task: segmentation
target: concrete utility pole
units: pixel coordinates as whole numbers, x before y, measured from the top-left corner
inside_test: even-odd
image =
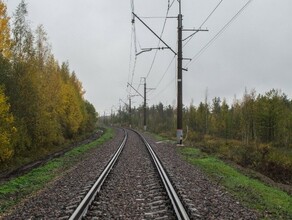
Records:
[[[178,20],[178,48],[177,53],[162,39],[144,22],[133,12],[132,13],[134,16],[136,18],[150,31],[165,45],[167,49],[171,50],[177,57],[177,130],[176,134],[177,138],[177,143],[178,145],[182,145],[183,135],[183,103],[182,96],[183,98],[182,91],[182,72],[183,70],[188,71],[182,67],[182,61],[184,60],[182,50],[182,42],[187,39],[191,37],[196,33],[200,31],[208,31],[206,30],[202,30],[200,27],[198,30],[194,29],[183,29],[182,21],[181,4],[181,0],[177,0],[179,4],[179,13],[177,18]],[[182,32],[184,31],[192,31],[196,32],[183,39],[182,38]],[[135,55],[138,55],[144,52],[147,52],[152,50],[153,49],[164,49],[165,47],[163,48],[148,48],[142,49],[142,51]],[[192,59],[187,59],[190,60]]]
[[[146,99],[147,101],[146,96],[147,92],[146,89],[147,91],[146,84],[146,77],[142,77],[144,78],[144,131],[148,130],[147,129],[146,120],[146,112],[147,114],[146,110],[148,110],[146,108],[147,106]]]
[[[178,0],[179,4],[178,24],[178,43],[177,62],[177,72],[178,70],[177,77],[177,124],[177,144],[182,144],[183,134],[182,112],[182,65],[182,59],[183,61],[182,52],[182,29],[183,31],[182,23],[181,4],[181,0]]]
[[[147,106],[146,99],[147,101],[146,96],[147,91],[146,84],[146,77],[142,77],[144,80],[144,96],[138,91],[130,84],[128,83],[127,85],[131,87],[135,92],[136,90],[136,93],[144,99],[144,103],[143,107],[144,111],[144,130],[146,131],[147,128],[146,123],[146,108]]]
[[[132,122],[131,117],[131,94],[129,97],[129,126],[131,129],[131,120]]]
[[[119,113],[119,118],[118,119],[120,120],[118,120],[121,128],[121,117],[122,119],[121,112],[121,104],[119,102],[119,110],[118,115]]]

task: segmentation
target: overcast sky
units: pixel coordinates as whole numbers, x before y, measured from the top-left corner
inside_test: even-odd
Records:
[[[99,113],[110,114],[111,109],[116,110],[119,105],[119,98],[126,102],[128,94],[127,82],[133,82],[133,87],[143,94],[143,86],[139,86],[142,77],[147,77],[147,87],[156,89],[148,92],[149,101],[150,105],[159,103],[176,105],[176,61],[171,62],[174,56],[170,50],[158,50],[151,72],[150,67],[156,52],[155,50],[143,53],[137,56],[135,72],[133,69],[135,57],[134,50],[134,39],[136,39],[137,52],[141,52],[141,48],[154,48],[158,46],[158,39],[137,20],[135,20],[136,38],[132,36],[131,11],[131,0],[26,0],[28,4],[28,18],[33,29],[39,24],[43,24],[53,48],[53,53],[60,62],[69,61],[71,69],[75,71],[86,92],[85,98],[93,103]],[[204,100],[207,91],[209,103],[215,96],[227,99],[230,104],[234,97],[241,98],[245,89],[249,90],[253,89],[262,94],[273,88],[282,90],[291,100],[292,92],[291,82],[292,78],[292,0],[253,0],[237,18],[202,54],[190,63],[186,59],[183,66],[188,67],[188,71],[183,73],[183,101],[185,105],[189,105],[193,99],[195,105]],[[184,58],[192,58],[215,36],[248,1],[244,0],[223,0],[219,7],[202,27],[210,31],[197,33],[183,49]],[[165,19],[148,17],[164,17],[167,11],[168,0],[135,0],[135,13],[160,36]],[[183,28],[198,28],[221,0],[182,0]],[[162,39],[177,52],[177,18],[169,18],[166,23]],[[7,4],[10,17],[21,0],[5,0]],[[169,11],[168,16],[178,16],[178,2],[175,0]],[[138,106],[143,102],[142,97],[133,97],[133,105]],[[182,36],[187,37],[191,32],[184,32]]]

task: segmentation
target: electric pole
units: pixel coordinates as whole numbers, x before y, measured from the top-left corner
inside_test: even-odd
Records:
[[[122,119],[121,114],[121,104],[119,102],[119,116],[118,120],[119,118],[120,128],[121,126],[121,117]]]
[[[128,83],[127,85],[131,87],[132,89],[136,91],[136,93],[144,99],[143,109],[144,115],[144,124],[143,122],[144,127],[144,131],[148,130],[147,129],[146,120],[147,117],[146,116],[147,111],[146,113],[147,107],[147,97],[146,99],[147,92],[146,81],[146,77],[142,77],[143,80],[144,78],[144,95],[143,95],[138,91],[130,84]]]
[[[146,120],[146,108],[147,106],[146,99],[147,101],[146,96],[146,92],[147,94],[146,89],[146,77],[142,77],[144,78],[144,131],[148,130],[147,129]]]
[[[129,126],[131,129],[131,94],[129,97]]]
[[[165,45],[167,49],[171,50],[177,57],[177,130],[176,134],[177,138],[177,144],[182,146],[183,136],[183,103],[182,96],[183,98],[182,89],[182,72],[183,70],[188,71],[182,67],[183,56],[182,49],[182,42],[187,39],[191,37],[196,33],[200,31],[209,31],[207,30],[202,30],[201,27],[198,29],[183,29],[182,20],[183,20],[181,11],[181,0],[177,0],[179,4],[179,13],[177,18],[178,20],[178,36],[178,46],[177,53],[160,37],[140,18],[133,12],[132,13],[134,16],[136,18],[150,31]],[[184,31],[192,31],[196,32],[183,39],[182,36],[182,32]],[[144,48],[143,50],[135,55],[137,55],[141,54],[141,53],[150,51],[153,49],[165,49],[163,48]],[[146,95],[144,95],[145,99]],[[143,102],[146,103],[146,101]],[[187,59],[190,60],[192,59]]]
[[[112,127],[113,121],[113,107],[111,107],[111,112],[110,123]]]
[[[205,134],[208,134],[208,87],[206,88],[205,97]]]
[[[182,59],[183,61],[182,52],[182,23],[181,4],[181,0],[178,0],[179,4],[178,24],[178,39],[177,66],[177,72],[178,70],[177,77],[177,123],[177,144],[182,144],[183,134],[182,112],[182,66]]]

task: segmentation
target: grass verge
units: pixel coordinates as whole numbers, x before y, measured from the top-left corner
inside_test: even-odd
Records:
[[[262,219],[292,219],[292,197],[286,193],[280,190],[266,185],[258,180],[252,179],[242,174],[234,168],[226,164],[220,160],[216,158],[203,153],[199,149],[188,147],[184,147],[179,150],[182,155],[192,164],[198,166],[210,176],[212,180],[218,181],[222,185],[233,195],[240,201],[244,204],[248,206],[249,208],[254,209],[261,213]]]
[[[144,132],[147,134],[152,137],[152,138],[158,142],[165,142],[174,143],[174,139],[165,134],[158,134],[147,131],[148,132]]]
[[[69,168],[78,161],[78,156],[82,155],[91,149],[99,146],[113,137],[113,129],[108,129],[100,138],[90,143],[82,145],[73,149],[62,156],[62,157],[54,159],[50,161],[43,166],[37,168],[22,176],[18,177],[0,185],[0,214],[5,212],[6,210],[10,208],[29,195],[44,187],[47,184],[59,175],[65,170]]]

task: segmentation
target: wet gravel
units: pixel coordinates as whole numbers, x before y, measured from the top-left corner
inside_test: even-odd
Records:
[[[173,183],[190,215],[191,219],[225,219],[260,219],[257,213],[245,207],[237,201],[225,190],[216,183],[210,181],[206,175],[199,169],[183,160],[182,156],[177,151],[178,147],[174,144],[166,143],[156,143],[148,137],[147,139],[160,159],[172,180]]]
[[[129,139],[121,156],[117,164],[110,175],[111,181],[106,181],[98,197],[91,208],[92,212],[86,219],[174,219],[173,214],[167,201],[166,195],[161,189],[160,183],[157,179],[156,174],[151,168],[151,164],[147,158],[147,154],[142,146],[142,142],[131,132],[129,132]],[[45,189],[31,196],[19,205],[8,215],[1,218],[6,219],[68,219],[72,213],[91,186],[106,164],[109,159],[123,139],[123,130],[116,130],[116,137],[99,148],[93,149],[81,159],[81,161],[68,171],[64,173],[57,179],[53,183],[49,183]],[[230,196],[226,191],[215,183],[211,182],[202,171],[184,161],[178,153],[175,145],[167,143],[156,143],[148,137],[148,139],[170,176],[175,187],[178,191],[190,215],[191,219],[259,219],[256,213],[246,208],[241,204]]]
[[[110,173],[101,190],[99,195],[94,202],[89,211],[85,219],[165,219],[176,219],[175,214],[172,209],[171,203],[166,192],[150,156],[144,144],[140,139],[138,135],[132,131],[128,131],[128,140],[120,157],[117,163]]]
[[[32,219],[68,219],[77,203],[82,199],[104,167],[121,142],[124,134],[122,130],[117,130],[115,138],[99,147],[91,150],[83,156],[77,164],[68,171],[64,173],[57,179],[53,183],[49,183],[46,188],[36,194],[29,197],[19,205],[13,209],[9,215],[4,216],[0,219]],[[69,204],[72,206],[70,210]]]

